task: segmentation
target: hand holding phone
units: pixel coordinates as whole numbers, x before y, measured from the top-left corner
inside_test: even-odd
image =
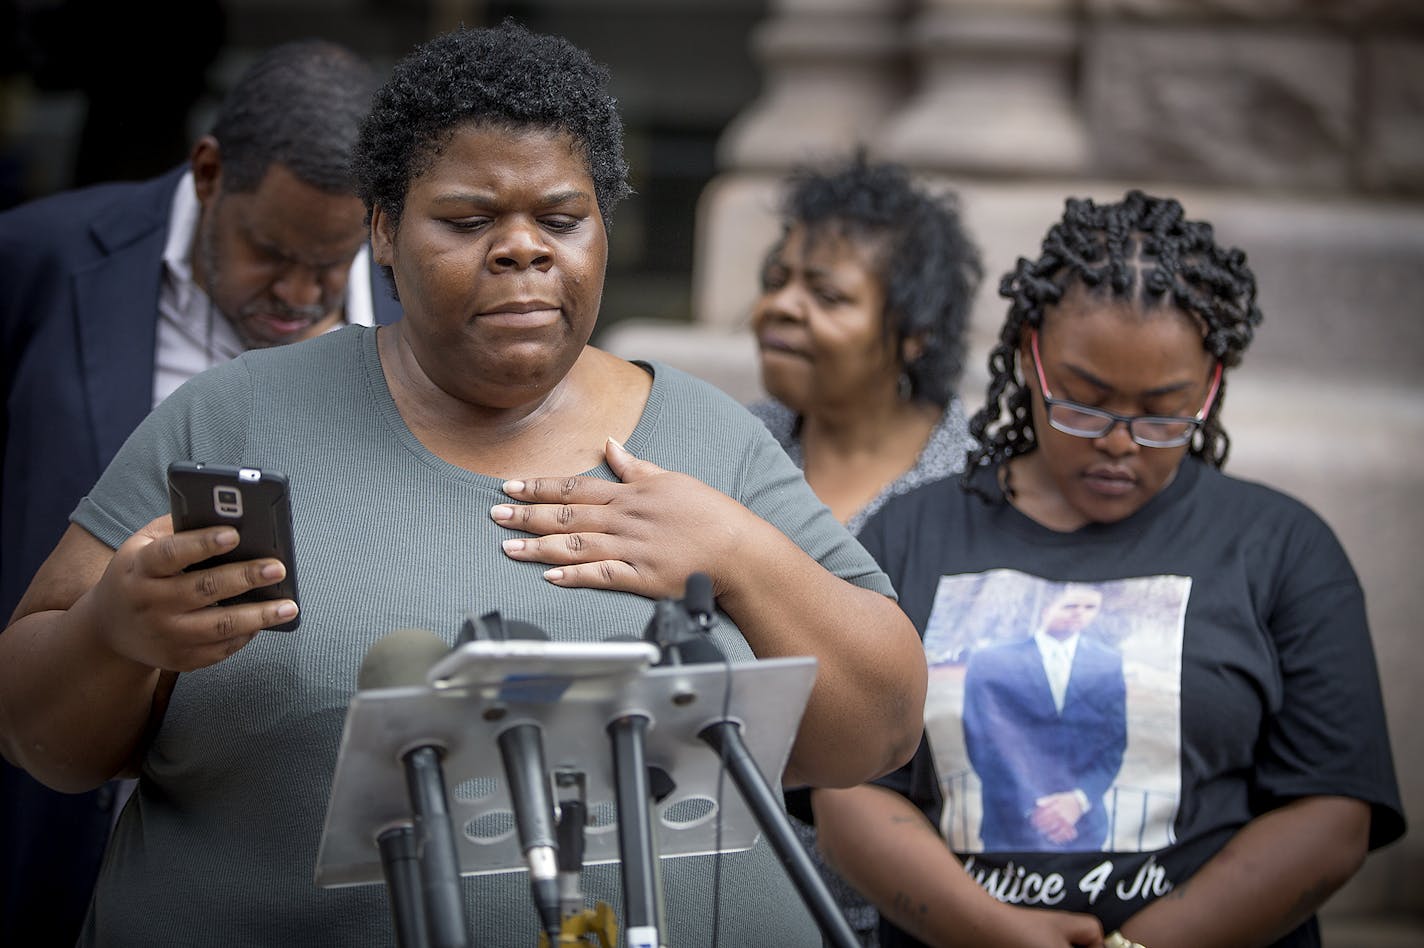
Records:
[[[191,461],[175,461],[169,465],[168,478],[171,511],[175,532],[214,526],[232,526],[239,534],[239,544],[232,550],[190,566],[191,571],[227,563],[266,558],[280,559],[286,567],[285,579],[223,601],[222,605],[277,599],[292,599],[300,608],[293,546],[289,486],[284,474],[254,468],[203,464]],[[300,612],[298,617],[273,629],[284,631],[296,630],[300,622]]]

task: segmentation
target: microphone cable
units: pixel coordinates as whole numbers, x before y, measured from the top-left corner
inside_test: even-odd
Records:
[[[731,720],[731,698],[735,671],[727,653],[718,648],[709,633],[714,611],[710,579],[704,574],[694,574],[689,578],[684,605],[698,630],[686,640],[694,652],[704,653],[713,648],[723,660],[725,675],[722,718],[718,723],[704,727],[698,736],[720,753],[716,799],[719,810],[715,833],[717,858],[714,864],[713,943],[715,948],[720,932],[720,911],[723,819],[721,810],[725,778],[730,774],[767,837],[767,841],[785,867],[822,931],[827,944],[843,948],[854,948],[859,942],[789,823],[785,813],[784,793],[762,773],[742,736],[740,725]]]
[[[717,811],[714,840],[715,851],[713,881],[712,948],[717,948],[719,937],[721,892],[721,874],[723,857],[722,846],[722,835],[724,815],[723,806],[723,793],[726,774],[728,749],[725,745],[718,753],[719,762],[715,793],[715,804]],[[730,659],[723,650],[722,655],[726,676],[722,706],[722,720],[730,718],[733,667]],[[710,621],[703,631],[710,637]]]
[[[684,608],[707,644],[714,648],[721,658],[725,671],[721,716],[724,721],[730,719],[730,713],[733,679],[733,665],[725,650],[717,646],[711,631],[715,618],[715,600],[710,577],[703,573],[693,573],[685,581]],[[714,800],[716,815],[714,834],[714,856],[711,946],[716,948],[720,939],[721,880],[723,859],[722,845],[724,816],[723,803],[728,748],[724,745],[718,752],[718,768]]]

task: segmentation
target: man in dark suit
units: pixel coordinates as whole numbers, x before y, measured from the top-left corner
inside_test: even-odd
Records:
[[[979,650],[971,655],[966,669],[963,719],[967,752],[982,786],[983,815],[980,834],[986,851],[1032,852],[1102,850],[1110,828],[1103,798],[1120,769],[1126,744],[1126,696],[1121,657],[1113,648],[1081,633],[1101,609],[1102,593],[1090,586],[1070,584],[1050,601],[1033,636]]]
[[[10,616],[41,561],[67,527],[68,515],[147,412],[186,379],[249,348],[297,342],[348,323],[392,323],[401,312],[370,258],[364,209],[349,172],[349,157],[380,76],[349,49],[319,40],[278,45],[253,62],[224,100],[211,133],[196,143],[186,164],[155,180],[100,185],[44,198],[0,214],[0,323],[6,408],[0,427],[3,498],[0,502],[0,606]],[[78,796],[53,793],[6,763],[0,777],[0,944],[72,946],[82,922],[121,784]]]

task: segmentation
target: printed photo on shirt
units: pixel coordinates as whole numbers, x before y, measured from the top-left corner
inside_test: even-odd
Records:
[[[941,577],[923,640],[931,675],[925,727],[944,801],[940,830],[957,853],[1148,852],[1170,845],[1180,796],[1180,685],[1184,617],[1191,586],[1190,577],[1155,576],[1096,583],[1051,582],[1013,569]]]

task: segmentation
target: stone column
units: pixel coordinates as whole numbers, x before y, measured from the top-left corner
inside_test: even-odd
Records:
[[[751,43],[764,75],[764,94],[728,125],[718,145],[718,164],[725,170],[784,171],[798,163],[841,152],[867,139],[903,96],[906,85],[898,0],[771,0],[772,16],[753,33]]]
[[[1110,175],[1225,186],[1338,190],[1348,187],[1355,134],[1356,64],[1350,33],[1316,20],[1305,2],[1253,4],[1238,0],[1211,0],[1191,5],[1178,0],[1091,0],[1084,85],[1086,111],[1098,152],[1100,170]]]
[[[1373,192],[1410,194],[1416,197],[1424,195],[1424,30],[1416,29],[1413,33],[1403,32],[1392,35],[1383,31],[1364,42],[1361,49],[1363,81],[1366,93],[1361,104],[1362,139],[1358,166],[1359,182],[1362,187]]]
[[[916,95],[881,129],[880,144],[885,156],[922,169],[971,174],[1074,177],[1086,172],[1089,152],[1073,86],[1078,28],[1072,0],[923,0],[923,8],[910,27],[912,49],[919,66],[919,83]]]

